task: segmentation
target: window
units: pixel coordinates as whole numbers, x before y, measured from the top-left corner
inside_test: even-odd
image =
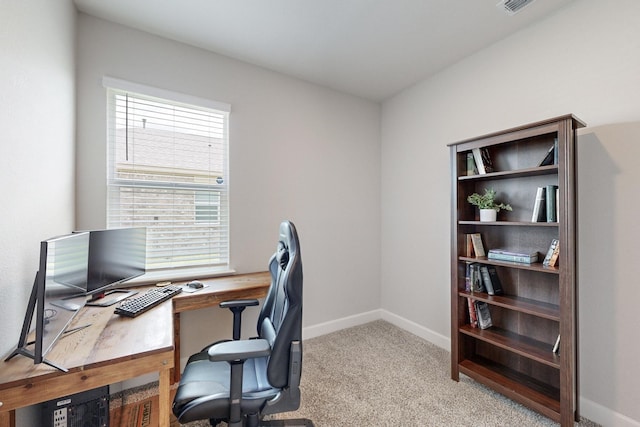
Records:
[[[184,267],[221,267],[229,265],[228,150],[228,127],[229,105],[222,104],[113,79],[105,78],[108,102],[108,180],[107,226],[111,228],[137,226],[147,226],[147,270],[174,269]]]

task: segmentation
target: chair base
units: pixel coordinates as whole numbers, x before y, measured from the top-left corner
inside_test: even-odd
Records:
[[[285,420],[263,420],[259,422],[258,427],[314,427],[313,421],[306,419],[287,419]],[[217,426],[223,420],[219,420],[209,419],[211,426]]]
[[[314,427],[313,421],[306,419],[288,419],[286,420],[277,420],[261,421],[260,427]]]

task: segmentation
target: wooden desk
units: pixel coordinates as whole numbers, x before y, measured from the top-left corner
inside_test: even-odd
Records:
[[[201,281],[209,286],[193,293],[183,292],[172,299],[134,319],[114,315],[114,307],[84,307],[70,327],[88,324],[93,325],[59,340],[46,358],[70,370],[67,374],[43,364],[34,365],[32,360],[23,356],[16,356],[8,362],[0,361],[0,427],[10,427],[14,425],[15,409],[43,402],[64,396],[119,382],[152,372],[159,372],[160,408],[160,427],[168,427],[171,413],[170,383],[180,379],[180,312],[215,306],[226,300],[265,297],[271,280],[268,271],[207,279]]]
[[[180,376],[180,316],[181,312],[216,306],[223,301],[238,299],[249,299],[265,297],[271,282],[270,272],[259,272],[257,273],[241,274],[201,280],[207,287],[193,293],[183,292],[173,298],[173,320],[175,349],[174,356],[173,382],[179,382]],[[230,336],[233,331],[228,331]]]
[[[168,301],[139,317],[132,319],[114,314],[114,307],[84,307],[69,327],[91,324],[91,326],[60,339],[45,358],[70,370],[66,374],[45,364],[34,365],[32,359],[19,355],[7,362],[0,361],[0,427],[9,427],[15,423],[15,409],[130,379],[137,376],[153,372],[159,372],[160,414],[169,414],[171,405],[170,390],[170,370],[173,366],[172,304]],[[160,426],[168,427],[170,420],[168,416],[161,417]]]

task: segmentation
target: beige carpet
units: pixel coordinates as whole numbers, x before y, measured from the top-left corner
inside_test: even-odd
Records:
[[[450,353],[384,321],[376,321],[305,341],[303,350],[302,393],[302,404],[299,410],[277,418],[302,417],[311,419],[317,427],[358,426],[521,426],[558,426],[554,422],[492,391],[464,376],[459,383],[450,379]],[[209,426],[208,422],[195,422],[184,425],[191,427]],[[592,427],[597,425],[584,419],[577,426]]]

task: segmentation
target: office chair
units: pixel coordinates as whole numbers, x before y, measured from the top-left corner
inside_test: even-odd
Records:
[[[240,314],[246,305],[257,305],[257,300],[250,300],[223,302],[220,306],[230,308],[234,316],[234,339],[215,343],[190,357],[183,372],[173,403],[173,412],[180,423],[208,419],[213,427],[224,421],[231,427],[284,426],[313,426],[312,422],[306,419],[264,421],[265,415],[296,410],[300,404],[300,385],[302,354],[302,264],[296,227],[289,220],[280,223],[278,248],[270,260],[271,285],[259,315],[257,324],[258,338],[240,341]]]

